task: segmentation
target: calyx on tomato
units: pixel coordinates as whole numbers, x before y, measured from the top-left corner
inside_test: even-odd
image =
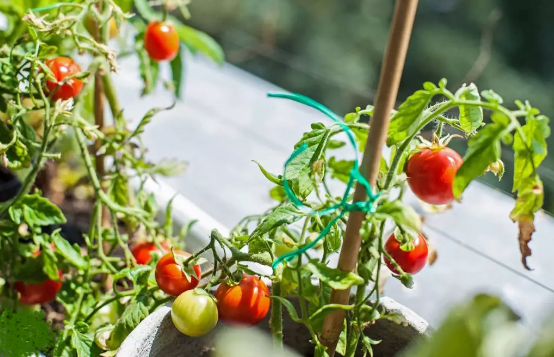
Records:
[[[171,252],[173,256],[175,261],[181,268],[183,273],[189,281],[191,280],[191,276],[198,278],[196,279],[201,279],[201,276],[198,275],[194,267],[204,263],[208,260],[199,256],[193,258],[189,260],[190,256],[188,256],[181,254],[176,250],[172,246]]]
[[[406,252],[409,252],[414,250],[414,243],[418,235],[414,235],[409,232],[402,231],[399,227],[395,227],[394,232],[394,236],[396,240],[400,243],[400,249]]]
[[[429,149],[435,151],[439,151],[447,147],[450,142],[453,138],[463,138],[463,136],[455,134],[450,134],[440,138],[434,133],[432,141],[430,141],[418,135],[418,139],[422,142],[416,146],[418,152],[422,149]]]

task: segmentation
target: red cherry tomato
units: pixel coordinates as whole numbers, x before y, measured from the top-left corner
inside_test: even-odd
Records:
[[[191,276],[191,280],[189,281],[183,272],[181,266],[175,262],[173,255],[171,252],[163,256],[158,262],[156,266],[155,275],[158,286],[166,293],[173,296],[177,296],[185,291],[193,289],[198,285],[199,281],[194,275]],[[201,270],[199,265],[195,265],[194,270],[197,276],[201,276]],[[183,251],[174,251],[177,253],[188,257],[190,254]]]
[[[259,323],[267,314],[270,307],[270,294],[266,284],[257,277],[245,274],[239,284],[234,286],[230,286],[223,282],[218,288],[215,295],[217,302],[220,320],[228,324],[253,326]]]
[[[20,294],[19,299],[20,302],[27,305],[42,304],[52,301],[56,298],[57,294],[61,288],[62,284],[61,282],[48,279],[41,283],[27,283],[20,281],[14,282],[14,289]],[[42,253],[39,249],[32,254],[33,257],[37,257]],[[62,277],[62,271],[58,270],[60,281]],[[53,251],[55,249],[55,245],[52,242],[50,245]]]
[[[179,50],[179,37],[173,25],[168,22],[159,22],[156,21],[149,23],[144,34],[144,46],[151,59],[158,62],[160,61],[171,60],[176,56]]]
[[[41,283],[27,283],[20,281],[14,283],[15,290],[20,294],[19,299],[20,302],[27,305],[42,304],[55,300],[57,294],[61,288],[62,284],[63,283],[49,279],[48,279]],[[62,272],[58,271],[60,279],[62,278]]]
[[[463,160],[458,153],[447,147],[440,147],[438,148],[426,148],[417,153],[413,154],[408,160],[406,169],[406,173],[408,177],[408,183],[411,189],[418,198],[427,203],[437,205],[441,205],[449,203],[455,199],[452,190],[452,185],[456,172],[462,164]]]
[[[158,247],[154,243],[148,242],[141,242],[134,245],[131,251],[136,260],[137,264],[144,265],[148,264],[152,260],[151,252],[159,251]],[[171,249],[165,241],[160,244],[165,248],[164,252]]]
[[[75,75],[81,72],[81,69],[79,65],[71,59],[66,57],[56,57],[56,58],[49,60],[45,63],[51,70],[56,80],[54,81],[47,81],[46,86],[49,93],[55,90],[52,96],[53,101],[60,99],[65,100],[76,97],[79,94],[83,87],[83,82],[78,79],[72,79],[56,89],[59,83],[67,77]]]
[[[426,264],[428,255],[428,246],[426,240],[423,235],[419,234],[414,243],[414,249],[411,251],[405,251],[401,249],[401,243],[396,238],[394,234],[392,234],[385,243],[384,249],[406,273],[415,274],[422,270]],[[385,258],[385,262],[387,266],[393,273],[398,274],[398,272],[392,262]]]

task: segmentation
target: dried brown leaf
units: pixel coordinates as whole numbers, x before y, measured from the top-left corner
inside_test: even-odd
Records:
[[[521,257],[523,266],[528,270],[532,270],[527,263],[527,257],[531,256],[532,252],[529,246],[529,244],[532,238],[532,235],[535,231],[534,222],[533,216],[523,215],[518,218],[518,222],[519,230],[518,239],[520,247]]]

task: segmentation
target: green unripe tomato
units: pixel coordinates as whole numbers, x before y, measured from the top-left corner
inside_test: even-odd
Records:
[[[172,306],[171,316],[174,324],[177,329],[184,334],[193,337],[199,337],[207,334],[216,326],[218,319],[218,314],[217,305],[214,298],[205,291],[201,289],[195,289],[186,291],[177,297]]]
[[[291,252],[297,249],[296,242],[295,244],[294,240],[287,236],[283,234],[282,237],[277,239],[275,245],[275,254],[278,258],[279,257],[286,254]]]

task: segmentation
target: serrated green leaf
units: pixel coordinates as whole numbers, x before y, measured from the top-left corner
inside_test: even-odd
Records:
[[[125,310],[115,325],[110,337],[107,341],[108,347],[115,350],[120,346],[123,341],[138,325],[142,320],[148,316],[149,312],[148,306],[150,306],[151,298],[145,294],[140,293]]]
[[[29,226],[45,226],[49,225],[62,224],[66,223],[66,219],[61,210],[47,199],[38,195],[34,194],[24,196],[17,206],[21,208],[23,217]]]
[[[141,120],[133,132],[129,137],[129,140],[134,137],[138,136],[144,132],[144,128],[147,124],[151,122],[152,118],[159,113],[163,111],[166,111],[172,109],[175,105],[175,103],[170,106],[171,107],[163,108],[154,108],[148,111],[144,117]]]
[[[547,155],[547,147],[546,138],[550,136],[550,130],[548,117],[543,116],[527,118],[526,124],[522,128],[523,135],[525,136],[525,141],[517,130],[514,136],[513,146],[514,154],[514,178],[513,191],[517,191],[523,180],[534,174],[534,169],[540,165]]]
[[[266,241],[261,237],[249,241],[248,246],[248,250],[249,254],[257,254],[269,252],[271,251],[271,246],[270,242]]]
[[[300,219],[302,216],[297,208],[292,205],[288,204],[288,205],[279,206],[272,212],[265,217],[259,225],[252,233],[250,236],[250,240],[253,240],[257,238],[262,236],[272,230],[283,225],[292,223]]]
[[[483,111],[481,107],[465,105],[461,105],[459,108],[460,115],[459,116],[459,121],[461,126],[466,133],[472,133],[480,127],[483,121]],[[480,97],[479,92],[475,84],[471,83],[468,87],[464,86],[458,90],[455,96],[461,100],[472,101],[480,101]]]
[[[150,273],[152,269],[150,265],[141,265],[139,266],[126,268],[113,275],[114,282],[121,279],[126,278],[133,282],[136,288],[140,288],[142,286],[146,285],[147,280]]]
[[[318,279],[332,288],[336,290],[344,290],[351,287],[351,286],[363,284],[365,280],[353,272],[345,272],[341,270],[335,268],[331,268],[324,264],[315,262],[310,262],[302,268],[312,272]]]
[[[93,343],[93,339],[84,332],[88,326],[85,327],[81,325],[80,328],[75,327],[72,331],[71,340],[71,344],[78,357],[92,357],[91,350]],[[87,325],[85,324],[81,322],[81,324]]]
[[[418,90],[403,103],[399,107],[398,111],[392,118],[389,126],[387,144],[389,146],[400,142],[404,140],[415,133],[420,123],[421,114],[423,112],[433,95],[432,92],[425,90]]]
[[[111,183],[109,190],[109,194],[113,201],[118,204],[122,206],[126,206],[128,202],[128,183],[127,178],[121,174],[117,174]]]
[[[490,164],[501,158],[501,139],[506,129],[506,127],[498,123],[494,123],[486,126],[481,130],[472,138],[468,141],[468,149],[464,157],[464,162],[458,170],[453,183],[453,193],[455,197],[459,197],[472,180],[483,174]]]
[[[221,64],[224,62],[225,58],[222,48],[215,40],[206,33],[183,24],[176,24],[176,30],[179,36],[180,41],[184,43],[193,53],[200,52],[212,59],[215,63]]]
[[[295,146],[295,150],[305,144],[305,149],[298,154],[298,155],[288,162],[285,168],[285,176],[294,192],[300,197],[305,198],[314,190],[315,184],[312,178],[312,165],[317,161],[321,159],[328,140],[330,135],[330,130],[326,128],[324,124],[318,123],[312,124],[312,131],[305,133],[300,141]]]
[[[184,58],[180,49],[176,56],[170,63],[171,72],[172,78],[172,83],[174,92],[176,98],[181,98],[182,86],[182,82],[184,77],[184,73],[183,69],[184,65]]]
[[[51,236],[51,237],[56,248],[56,253],[61,255],[71,264],[80,269],[85,269],[88,267],[89,263],[85,258],[81,256],[80,250],[78,246],[73,246],[59,234],[59,231],[55,231]]]
[[[180,265],[183,273],[190,282],[192,275],[198,279],[201,278],[194,269],[195,266],[208,262],[205,258],[198,256],[189,260],[190,256],[184,255],[179,253],[172,248],[172,252],[175,262]]]

